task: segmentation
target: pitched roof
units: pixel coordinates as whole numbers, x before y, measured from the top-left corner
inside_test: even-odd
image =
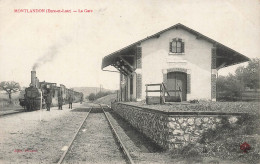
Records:
[[[238,52],[216,41],[194,30],[180,23],[179,23],[152,35],[140,40],[129,45],[123,48],[108,55],[103,58],[102,63],[102,69],[107,66],[111,64],[110,63],[106,61],[112,61],[108,59],[111,59],[118,56],[122,52],[129,49],[134,47],[147,40],[155,37],[159,37],[159,35],[167,31],[172,29],[176,29],[180,28],[185,30],[215,45],[233,53],[240,56],[241,57],[241,61],[239,63],[250,60],[249,58]],[[237,63],[234,63],[232,64],[229,65],[238,64],[238,63]],[[229,66],[228,64],[227,66]]]

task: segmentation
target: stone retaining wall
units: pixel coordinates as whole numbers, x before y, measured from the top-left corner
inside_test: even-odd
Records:
[[[176,148],[180,148],[183,146],[187,145],[188,143],[192,143],[197,142],[200,138],[203,132],[204,132],[209,129],[214,129],[221,124],[222,120],[222,118],[216,115],[212,116],[205,115],[195,116],[189,115],[191,116],[182,115],[180,116],[169,116],[168,119],[169,120],[168,125],[168,132],[169,130],[168,137],[168,148],[171,149]],[[234,118],[236,121],[236,116]]]
[[[160,146],[167,150],[171,150],[181,148],[191,143],[197,142],[201,137],[203,132],[207,131],[209,129],[215,129],[216,127],[221,125],[224,119],[229,121],[230,124],[236,124],[237,120],[245,113],[237,113],[203,112],[168,112],[160,111],[152,109],[135,106],[122,103],[113,103],[111,107],[117,113],[126,120],[134,127],[142,133],[151,139]]]
[[[146,111],[134,106],[131,106],[119,103],[115,103],[110,107],[118,114],[126,120],[133,126],[138,130],[154,141],[160,146],[167,145],[168,128],[167,125],[167,115],[161,113],[151,112]]]

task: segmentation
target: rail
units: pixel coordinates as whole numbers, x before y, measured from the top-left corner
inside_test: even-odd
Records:
[[[67,149],[63,154],[59,161],[58,160],[58,164],[61,164],[63,161],[66,155],[70,149],[72,144],[73,144],[74,141],[80,130],[87,118],[93,107],[92,107],[89,112],[88,112],[86,116],[82,122],[80,126],[74,136],[70,143],[68,148]]]
[[[0,117],[4,117],[17,114],[26,112],[22,110],[20,111],[15,111],[4,113],[2,113],[1,112]]]
[[[105,112],[105,111],[101,105],[99,104],[108,122],[109,126],[111,129],[111,130],[115,137],[120,147],[123,152],[128,163],[133,164],[134,164],[134,162],[131,157],[130,154],[123,143],[116,131],[111,122],[108,116],[107,112]],[[93,106],[88,113],[77,130],[74,136],[69,144],[69,146],[65,152],[63,154],[59,160],[58,163],[59,164],[63,163],[64,160],[66,155],[70,150],[72,145],[78,134],[84,123],[88,117],[89,114],[93,108]]]
[[[109,123],[109,125],[112,130],[112,131],[114,134],[119,144],[119,145],[124,153],[124,154],[126,158],[130,164],[134,164],[134,161],[133,161],[131,156],[129,152],[123,143],[115,129],[112,124],[107,114],[107,111],[106,113],[101,105],[100,105]]]
[[[163,83],[158,83],[154,84],[148,84],[144,85],[146,86],[146,91],[145,89],[146,95],[146,104],[149,104],[148,98],[149,99],[148,93],[151,92],[159,92],[160,94],[160,104],[165,104],[166,102],[165,98],[165,94],[166,92],[168,96],[170,96],[169,92],[177,92],[181,102],[182,100],[181,91],[182,93],[182,91],[180,87],[179,86],[179,90],[167,90],[165,84]],[[151,86],[159,86],[160,88],[161,89],[154,90],[150,90],[147,88]]]

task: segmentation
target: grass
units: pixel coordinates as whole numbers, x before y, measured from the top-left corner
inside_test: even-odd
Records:
[[[94,103],[98,103],[105,104],[110,106],[112,101],[113,103],[116,99],[117,94],[116,96],[116,94],[109,94],[109,95],[102,97],[94,101]]]
[[[19,98],[21,98],[20,92],[16,92],[18,93],[13,93],[12,96],[12,102],[10,105],[9,101],[8,94],[4,93],[0,93],[0,107],[2,111],[7,110],[13,109],[18,107],[19,109],[20,107],[19,102]]]
[[[189,158],[193,160],[202,160],[208,157],[218,159],[222,161],[232,161],[246,163],[250,163],[254,164],[260,162],[260,132],[259,128],[260,122],[259,115],[258,117],[254,116],[246,116],[239,118],[236,124],[231,123],[226,119],[222,118],[222,125],[217,127],[215,130],[209,129],[208,131],[204,132],[201,139],[198,143],[194,144],[190,144],[186,146],[178,152],[172,152],[172,156],[177,156],[180,158],[185,158],[185,159]],[[240,149],[240,145],[246,141],[251,147],[246,153]]]

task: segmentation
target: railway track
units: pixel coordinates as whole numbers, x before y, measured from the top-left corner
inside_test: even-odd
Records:
[[[23,111],[17,111],[6,113],[0,114],[0,118],[3,117],[4,117],[17,114],[26,112],[22,110]]]
[[[66,163],[78,163],[82,162],[87,163],[128,163],[133,164],[134,162],[124,144],[117,133],[110,120],[108,113],[101,105],[97,107],[93,107],[87,112],[86,116],[79,127],[72,139],[67,149],[63,154],[59,160],[57,164]]]
[[[119,144],[121,149],[123,152],[126,159],[128,163],[133,164],[134,164],[134,161],[133,161],[131,156],[129,152],[120,138],[115,129],[113,126],[113,125],[110,120],[108,116],[107,111],[106,113],[101,105],[101,107],[109,123],[109,125],[114,135],[117,140],[118,144]]]

